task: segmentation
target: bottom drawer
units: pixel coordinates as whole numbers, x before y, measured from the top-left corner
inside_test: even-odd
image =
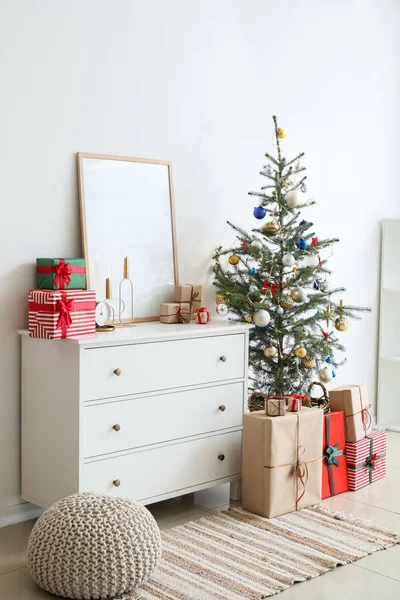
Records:
[[[241,470],[241,450],[242,432],[238,431],[143,451],[85,464],[84,491],[111,493],[121,496],[127,496],[134,500],[144,500],[205,483],[239,474]]]

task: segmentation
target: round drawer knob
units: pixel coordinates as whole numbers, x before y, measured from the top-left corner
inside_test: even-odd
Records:
[[[224,354],[223,356],[220,357],[220,361],[225,362],[226,362],[227,358]]]
[[[226,406],[224,405],[220,405],[219,408],[220,411],[223,412],[226,410]]]
[[[225,460],[225,455],[223,454],[219,454],[218,457],[219,460],[221,461]]]
[[[114,374],[117,376],[120,376],[122,372],[120,368],[118,368],[114,370]]]
[[[115,479],[113,482],[113,484],[115,487],[119,487],[121,482],[120,481],[119,479]]]
[[[114,430],[118,432],[119,430],[120,432],[121,426],[119,424],[115,424],[113,427]]]

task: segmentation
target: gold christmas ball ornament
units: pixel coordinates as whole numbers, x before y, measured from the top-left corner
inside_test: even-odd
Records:
[[[315,359],[308,355],[302,360],[303,367],[307,369],[311,369],[315,368],[316,364],[316,363]]]
[[[276,347],[274,345],[270,344],[264,348],[264,355],[268,358],[272,358],[276,355],[277,351]]]
[[[234,266],[236,266],[239,262],[240,260],[238,255],[232,254],[228,259],[230,264]]]
[[[286,132],[284,128],[278,128],[277,131],[277,135],[279,139],[281,139],[285,138],[286,134]]]
[[[307,355],[307,351],[305,347],[301,346],[297,348],[296,347],[295,353],[298,358],[302,359],[306,357]]]
[[[335,329],[342,332],[347,330],[349,325],[347,320],[343,317],[338,317],[335,321]]]
[[[271,236],[277,235],[280,231],[280,227],[279,224],[272,220],[272,221],[267,222],[263,227],[263,229],[266,235]]]
[[[292,298],[288,295],[284,295],[281,299],[279,304],[283,309],[287,310],[293,307],[294,302]]]
[[[305,302],[307,299],[307,295],[304,289],[300,287],[296,287],[292,290],[290,295],[294,302],[298,303]]]
[[[216,297],[216,305],[225,303],[226,304],[228,303],[226,298],[225,298],[223,294],[217,294]]]

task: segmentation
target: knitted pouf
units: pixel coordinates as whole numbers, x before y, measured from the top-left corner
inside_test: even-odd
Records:
[[[81,493],[64,498],[47,509],[34,525],[28,544],[28,568],[31,575],[39,586],[56,595],[76,599],[103,599],[123,597],[149,579],[159,563],[161,556],[161,535],[156,521],[146,508],[128,499],[103,494]]]

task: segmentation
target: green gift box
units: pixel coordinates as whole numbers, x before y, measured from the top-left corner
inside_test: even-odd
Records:
[[[38,258],[36,261],[37,285],[37,289],[86,289],[86,262],[84,258]]]

